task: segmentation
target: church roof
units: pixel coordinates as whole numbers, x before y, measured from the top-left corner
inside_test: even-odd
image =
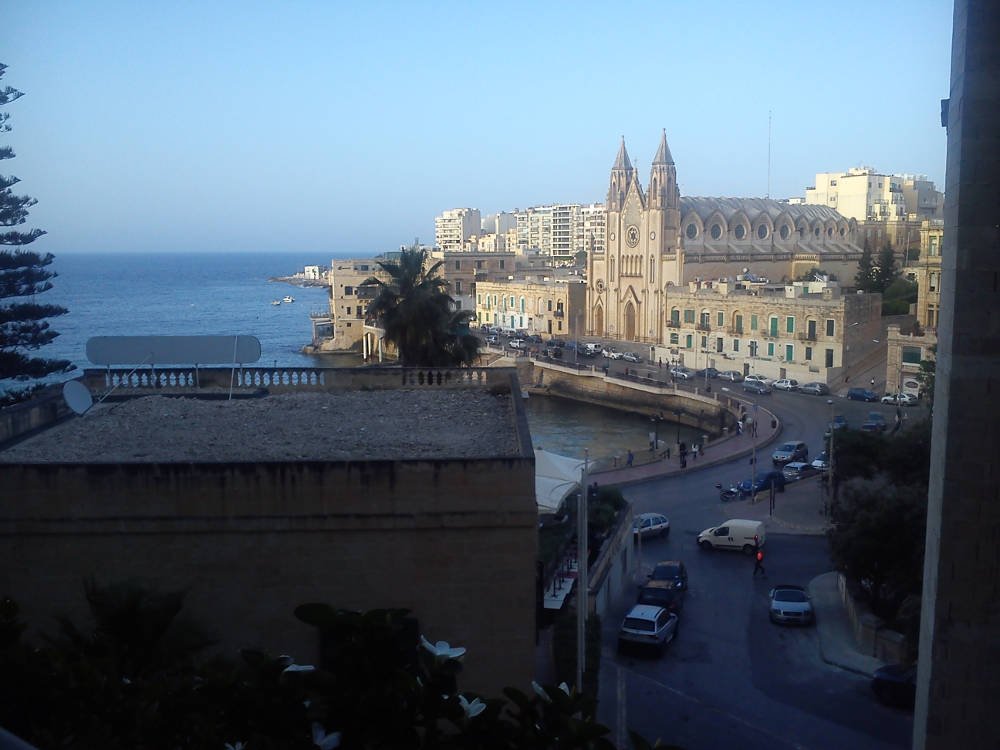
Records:
[[[835,210],[826,206],[811,204],[789,204],[766,198],[691,197],[681,196],[680,201],[680,212],[683,217],[693,210],[703,221],[718,210],[727,221],[741,211],[751,217],[766,213],[772,220],[784,213],[794,220],[801,218],[811,221],[818,219],[824,222],[829,220],[842,221],[848,220]]]
[[[633,168],[628,156],[625,145],[624,136],[622,136],[621,144],[616,159],[613,169],[629,171]]]
[[[674,163],[672,156],[667,143],[665,130],[664,128],[659,146],[653,161],[653,165],[661,165],[659,164],[673,165]]]

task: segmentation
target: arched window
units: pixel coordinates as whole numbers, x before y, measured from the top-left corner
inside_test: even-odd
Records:
[[[743,224],[737,224],[734,230],[734,235],[737,240],[743,240],[746,234],[746,230]]]
[[[691,222],[686,226],[685,233],[688,239],[695,239],[698,235],[698,228],[695,222]]]

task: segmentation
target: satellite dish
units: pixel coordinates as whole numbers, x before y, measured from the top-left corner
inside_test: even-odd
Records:
[[[65,383],[63,387],[63,397],[70,409],[78,415],[84,415],[93,405],[93,399],[91,394],[87,388],[78,380],[70,380]]]

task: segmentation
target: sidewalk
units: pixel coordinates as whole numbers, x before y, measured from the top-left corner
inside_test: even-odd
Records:
[[[808,588],[814,609],[821,656],[826,663],[869,677],[884,664],[878,659],[860,652],[853,634],[848,616],[841,600],[838,584],[838,573],[834,571],[820,575],[810,581]]]

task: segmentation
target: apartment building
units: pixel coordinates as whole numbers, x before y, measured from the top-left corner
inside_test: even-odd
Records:
[[[650,357],[700,369],[709,366],[722,370],[737,370],[744,374],[753,372],[771,378],[793,378],[803,382],[820,381],[832,386],[840,383],[843,376],[854,364],[877,350],[881,326],[881,294],[844,294],[835,282],[795,282],[788,284],[771,284],[751,278],[734,280],[691,282],[685,286],[668,286],[665,295],[667,336],[664,345],[651,346]]]
[[[376,259],[334,259],[331,263],[329,275],[330,287],[330,315],[329,319],[332,329],[330,337],[317,342],[320,351],[344,351],[360,349],[366,332],[374,333],[376,329],[372,328],[366,331],[365,316],[367,306],[374,297],[376,289],[363,283],[371,277],[379,277],[383,275]]]
[[[521,330],[540,335],[544,338],[561,337],[578,338],[583,331],[586,315],[586,287],[581,279],[561,280],[546,276],[476,283],[476,316],[479,323]]]
[[[529,208],[515,213],[517,224],[517,246],[519,254],[535,250],[551,257],[554,265],[574,265],[578,252],[597,247],[603,250],[605,241],[606,213],[602,204],[593,204],[586,206],[579,204],[555,204]]]
[[[435,246],[441,250],[450,251],[459,251],[465,249],[471,238],[476,237],[482,232],[482,222],[479,209],[473,208],[457,208],[446,210],[435,218]]]
[[[516,256],[513,252],[474,251],[448,251],[436,250],[431,253],[431,258],[435,261],[441,261],[440,274],[449,284],[449,292],[456,302],[458,309],[471,310],[475,309],[475,295],[478,282],[505,279],[514,272]]]

